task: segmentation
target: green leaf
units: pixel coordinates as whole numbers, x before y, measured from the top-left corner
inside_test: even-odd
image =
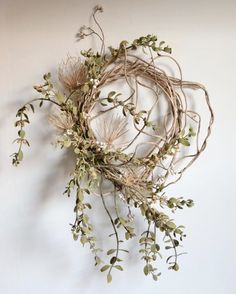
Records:
[[[103,272],[109,269],[110,267],[110,265],[105,265],[99,270],[102,272]]]
[[[73,234],[73,238],[75,241],[78,240],[78,234],[74,233]]]
[[[154,253],[158,252],[160,250],[160,246],[158,244],[155,244],[151,245],[151,251]]]
[[[103,106],[107,106],[107,103],[101,101],[100,104]]]
[[[124,252],[129,253],[129,251],[124,249],[119,249],[119,250]],[[119,262],[118,258],[117,259]]]
[[[141,237],[143,238],[140,238],[139,243],[144,243],[146,238],[145,237]]]
[[[149,269],[148,265],[145,265],[144,269],[143,270],[145,275],[148,275],[149,273]]]
[[[125,239],[128,240],[129,240],[131,236],[129,232],[126,232],[125,235]]]
[[[189,129],[189,134],[187,134],[191,137],[192,136],[196,136],[196,134],[191,126]]]
[[[172,197],[167,201],[172,204],[176,204],[178,200],[176,198]]]
[[[179,246],[179,241],[175,239],[174,238],[173,242],[175,246],[175,247]]]
[[[109,273],[107,276],[107,282],[110,283],[111,283],[112,279],[112,275]]]
[[[122,225],[126,225],[126,220],[124,218],[120,217],[119,216],[119,220]]]
[[[58,91],[59,92],[56,92],[55,96],[57,100],[59,103],[63,103],[64,101],[64,95],[62,93]]]
[[[157,281],[158,280],[158,276],[157,275],[153,275],[153,280]]]
[[[25,139],[25,144],[27,144],[30,148],[30,146],[29,142]]]
[[[134,118],[135,123],[138,124],[140,123],[140,118]]]
[[[74,151],[75,154],[79,154],[80,153],[80,149],[79,148],[75,148]]]
[[[23,116],[27,119],[25,120],[29,121],[28,115],[25,113],[23,113]]]
[[[111,249],[107,251],[107,255],[113,254],[116,250],[117,249]]]
[[[84,199],[84,195],[82,190],[79,190],[77,195],[78,199],[82,202]]]
[[[112,97],[108,97],[107,100],[109,103],[113,102],[113,98]]]
[[[175,231],[176,234],[180,234],[180,235],[184,232],[178,228],[176,228]]]
[[[173,267],[172,266],[173,270],[178,271],[179,270],[179,266],[176,262]]]
[[[163,51],[170,54],[172,53],[172,49],[170,47],[166,46],[167,47],[164,47]]]
[[[50,72],[48,73],[43,75],[43,79],[47,81],[47,80],[51,78],[51,73]]]
[[[117,93],[115,96],[116,99],[117,97],[122,95],[122,93]]]
[[[73,114],[76,115],[77,115],[78,110],[76,106],[73,106],[72,109]]]
[[[122,110],[123,115],[126,116],[127,116],[126,109],[124,107]]]
[[[122,271],[123,271],[123,270],[122,266],[118,265],[115,265],[114,267],[119,270]]]
[[[180,144],[181,144],[185,146],[190,146],[190,144],[187,138],[179,138],[179,140],[178,140]]]
[[[29,105],[31,109],[33,113],[34,111],[34,106],[31,104],[29,104]]]
[[[186,202],[186,206],[189,207],[193,207],[194,205],[194,201],[192,199],[188,199]]]
[[[90,193],[89,189],[85,188],[84,191],[85,193],[90,194]]]
[[[175,229],[176,227],[175,223],[174,223],[170,221],[169,220],[166,224],[166,226],[170,229]]]
[[[85,205],[88,209],[92,209],[92,207],[90,203],[85,203]]]
[[[17,157],[18,161],[22,161],[23,159],[23,154],[22,150],[20,150],[17,155]]]
[[[89,218],[88,215],[84,214],[83,213],[82,218],[84,223],[88,223]],[[84,229],[84,228],[83,227],[83,229]]]
[[[63,143],[64,147],[69,148],[71,145],[71,141],[68,137],[67,139],[65,139]]]
[[[80,242],[84,245],[87,241],[88,243],[88,240],[86,236],[84,234],[82,237],[81,235]]]
[[[113,96],[117,93],[115,91],[112,91],[108,93],[108,98],[114,97]]]
[[[101,260],[98,256],[95,256],[95,266],[101,264],[102,261]]]
[[[25,131],[24,130],[20,130],[18,133],[19,137],[23,139],[25,136]]]
[[[114,256],[110,259],[110,264],[114,264],[117,260],[117,258],[118,257]]]

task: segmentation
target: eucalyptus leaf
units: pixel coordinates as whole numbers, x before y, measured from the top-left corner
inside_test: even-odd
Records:
[[[112,275],[109,273],[107,276],[107,282],[110,283],[111,283],[112,279]]]
[[[107,251],[107,255],[114,254],[112,253],[116,252],[116,249],[111,249]]]
[[[23,160],[23,154],[22,150],[19,150],[17,157],[18,160],[21,161]]]
[[[103,272],[109,269],[110,267],[110,265],[105,265],[99,270],[102,272]]]

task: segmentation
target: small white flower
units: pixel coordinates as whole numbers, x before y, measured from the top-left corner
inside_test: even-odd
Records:
[[[70,129],[69,129],[66,131],[67,135],[72,135],[73,133],[74,132]]]
[[[95,85],[98,85],[99,84],[99,80],[98,79],[94,79],[94,81],[93,81]]]
[[[99,80],[97,79],[95,79],[91,78],[90,81],[93,85],[93,88],[96,89],[98,84],[99,84]]]
[[[90,115],[87,113],[82,114],[84,115],[84,118],[90,118]]]

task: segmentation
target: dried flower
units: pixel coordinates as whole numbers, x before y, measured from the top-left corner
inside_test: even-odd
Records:
[[[90,28],[85,26],[81,26],[83,27],[80,27],[79,31],[76,35],[77,42],[78,41],[79,41],[85,38],[90,32]]]
[[[126,169],[123,173],[120,179],[125,186],[132,187],[139,187],[146,186],[146,177],[144,177],[142,168],[133,169],[129,168],[131,169]]]
[[[69,135],[73,134],[72,133],[72,129],[74,125],[74,122],[71,114],[67,112],[68,113],[63,112],[59,114],[53,114],[49,116],[49,121],[59,130],[63,132],[65,132]]]
[[[105,118],[101,121],[100,119],[98,124],[100,128],[95,130],[96,136],[99,140],[105,143],[110,147],[114,145],[114,143],[128,132],[127,125],[127,120],[123,117],[116,116],[112,116],[108,118]]]
[[[63,62],[60,67],[58,72],[58,76],[60,81],[67,90],[75,90],[79,88],[79,86],[85,83],[87,76],[87,71],[85,65],[82,63],[80,58],[74,57],[69,56],[66,61]]]

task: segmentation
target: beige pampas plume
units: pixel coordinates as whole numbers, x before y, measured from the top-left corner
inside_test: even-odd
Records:
[[[50,123],[54,126],[60,131],[62,132],[69,131],[73,128],[74,124],[74,122],[71,114],[67,113],[61,113],[59,114],[51,114],[48,119]]]
[[[61,64],[58,71],[58,76],[59,80],[65,88],[66,89],[70,91],[78,89],[80,85],[81,85],[86,82],[87,76],[87,71],[85,65],[80,61],[82,60],[78,57],[67,56],[69,57],[64,61]]]
[[[100,141],[108,145],[108,146],[112,146],[116,143],[119,145],[118,139],[120,139],[128,132],[127,125],[127,119],[118,115],[112,115],[107,118],[99,119],[95,132],[96,138]]]

